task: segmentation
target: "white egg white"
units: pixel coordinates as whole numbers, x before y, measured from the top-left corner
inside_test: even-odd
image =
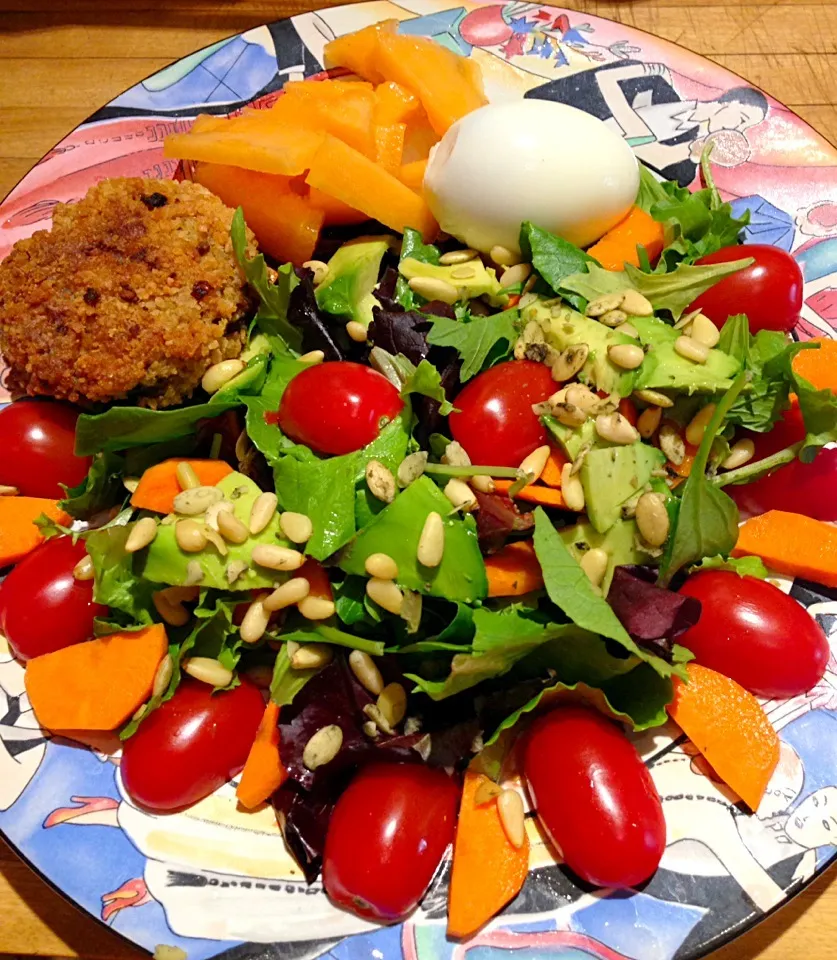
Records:
[[[487,254],[495,244],[519,253],[518,239],[521,222],[527,220],[582,247],[592,244],[627,214],[636,197],[639,183],[639,164],[627,143],[600,120],[574,107],[546,100],[528,99],[489,105],[468,114],[452,126],[431,153],[424,181],[424,193],[441,228],[467,245]]]

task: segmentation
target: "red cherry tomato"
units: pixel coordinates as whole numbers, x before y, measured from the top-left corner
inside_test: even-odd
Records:
[[[264,701],[257,687],[246,678],[233,690],[214,693],[210,685],[184,677],[172,698],[148,716],[134,735],[124,742],[120,772],[123,784],[130,798],[141,806],[154,811],[172,811],[188,807],[209,795],[240,772],[244,765],[264,711]]]
[[[384,425],[398,415],[404,404],[394,386],[381,374],[369,367],[355,363],[342,361],[323,363],[307,368],[292,380],[283,394],[277,417],[278,425],[288,437],[321,453],[340,455],[358,450],[375,440]]]
[[[464,447],[473,464],[517,467],[528,454],[547,442],[547,433],[531,406],[548,398],[558,387],[546,365],[526,360],[502,363],[478,375],[456,397],[454,404],[458,411],[450,415],[449,422],[453,437]]]
[[[728,571],[710,570],[689,577],[680,589],[680,593],[697,598],[703,604],[699,621],[679,638],[679,642],[695,654],[697,662],[728,676],[756,695],[771,698],[787,698],[807,692],[823,677],[829,657],[829,645],[823,630],[802,606],[771,583]]]
[[[719,327],[723,326],[728,316],[743,313],[747,315],[751,334],[763,329],[788,332],[796,326],[802,306],[803,280],[801,271],[794,257],[777,247],[757,244],[745,244],[719,250],[695,261],[699,265],[724,263],[752,257],[755,261],[751,266],[725,277],[699,297],[688,307],[688,311],[699,309]]]
[[[415,909],[429,885],[446,849],[453,839],[458,806],[459,790],[453,781],[441,771],[415,764],[379,764],[362,769],[339,798],[330,819],[324,853],[322,876],[325,890],[336,903],[359,916],[384,923],[399,922]]]
[[[0,585],[0,630],[7,637],[14,656],[23,661],[90,639],[93,634],[93,619],[107,613],[107,608],[93,601],[93,581],[78,581],[73,576],[74,567],[87,554],[82,540],[73,545],[71,537],[63,536],[48,540],[19,562]]]
[[[92,458],[74,456],[75,429],[78,412],[69,406],[55,401],[21,400],[0,408],[0,448],[3,452],[0,458],[0,484],[16,486],[22,495],[55,499],[64,497],[61,482],[69,487],[78,485],[86,477]]]
[[[582,880],[597,886],[622,888],[633,887],[649,878],[657,868],[665,848],[666,832],[661,802],[648,771],[636,751],[616,724],[591,709],[573,706],[558,708],[538,719],[531,728],[524,745],[523,770],[539,820],[568,865]]]

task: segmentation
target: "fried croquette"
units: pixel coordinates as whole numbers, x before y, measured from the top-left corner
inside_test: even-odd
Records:
[[[11,393],[51,396],[87,405],[126,399],[147,407],[167,407],[189,399],[209,365],[239,356],[246,338],[246,317],[254,305],[234,255],[229,234],[233,212],[200,184],[135,178],[106,180],[92,188],[80,202],[56,206],[51,231],[41,231],[17,243],[0,266],[0,349],[10,368],[6,381]],[[251,253],[256,249],[248,232]]]

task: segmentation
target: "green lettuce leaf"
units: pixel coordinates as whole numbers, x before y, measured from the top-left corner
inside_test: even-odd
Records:
[[[270,696],[272,701],[280,706],[289,705],[298,693],[303,689],[307,682],[319,673],[321,668],[303,669],[295,669],[291,667],[287,651],[287,647],[284,643],[278,651],[274,665],[274,670],[270,688]]]
[[[575,245],[536,226],[529,221],[523,221],[520,231],[519,242],[524,260],[530,262],[545,283],[556,293],[562,290],[563,282],[565,278],[585,270],[588,264],[598,265],[595,259]],[[584,310],[584,296],[563,292],[563,297],[576,309]]]
[[[87,519],[97,513],[124,502],[128,498],[128,493],[122,482],[125,471],[124,457],[109,451],[97,455],[91,464],[86,478],[74,488],[66,488],[66,498],[59,502],[59,507],[75,519]]]
[[[440,251],[433,245],[424,244],[420,233],[414,229],[409,227],[404,230],[400,260],[410,258],[434,265],[439,265],[440,259]],[[407,280],[399,274],[396,284],[394,299],[398,301],[406,311],[410,311],[425,301],[411,290]]]
[[[511,358],[514,346],[518,336],[519,310],[514,308],[493,315],[482,317],[473,317],[467,321],[429,316],[428,320],[434,325],[426,338],[431,345],[451,347],[457,350],[463,362],[460,374],[460,382],[465,382],[484,370],[498,363]]]
[[[761,579],[767,579],[768,571],[760,557],[754,556],[748,556],[737,558],[733,558],[717,555],[712,557],[705,557],[701,562],[690,568],[689,573],[695,573],[707,570],[720,570],[734,572],[741,576],[749,576]]]
[[[146,625],[154,622],[152,594],[158,587],[134,572],[133,566],[134,554],[126,553],[125,544],[134,524],[108,526],[94,531],[86,537],[86,547],[94,566],[94,600],[109,607],[109,621],[131,626],[139,624]]]
[[[416,368],[405,356],[399,354],[399,358],[412,368],[407,374],[402,384],[400,391],[401,398],[406,398],[412,394],[423,395],[440,403],[439,413],[444,417],[454,411],[454,407],[447,399],[439,372],[434,365],[426,359],[422,359]]]

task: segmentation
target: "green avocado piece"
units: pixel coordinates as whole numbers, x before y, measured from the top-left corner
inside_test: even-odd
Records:
[[[690,393],[714,393],[729,389],[732,379],[740,370],[740,362],[717,348],[712,349],[705,364],[696,363],[679,355],[673,347],[681,332],[655,317],[631,317],[631,323],[638,331],[642,344],[647,347],[646,359],[637,372],[634,389],[672,389]]]
[[[605,533],[598,532],[589,522],[580,523],[560,531],[561,537],[575,559],[580,562],[586,550],[597,548],[602,549],[608,554],[609,560],[607,570],[602,585],[603,595],[607,595],[613,576],[614,568],[621,565],[646,563],[650,555],[641,548],[635,520],[619,520]]]
[[[460,301],[485,296],[489,303],[496,306],[503,306],[509,301],[498,280],[494,269],[486,267],[478,258],[466,263],[447,266],[430,264],[408,256],[399,262],[399,272],[408,280],[420,277],[442,280],[458,289]],[[471,276],[465,277],[460,275],[467,269],[471,271]]]
[[[522,318],[524,322],[535,320],[543,325],[547,342],[559,351],[577,344],[587,344],[590,352],[587,361],[578,375],[578,379],[592,388],[624,397],[632,392],[637,371],[627,371],[613,364],[608,357],[608,347],[620,344],[636,344],[636,340],[580,313],[567,306],[550,306],[543,301],[537,301],[522,310]]]
[[[227,544],[227,556],[222,556],[211,542],[201,553],[186,553],[177,546],[174,524],[159,526],[156,538],[144,553],[137,555],[139,563],[143,564],[140,575],[153,582],[181,586],[186,584],[188,564],[192,561],[199,561],[204,575],[199,587],[229,590],[248,590],[254,588],[271,588],[287,580],[290,574],[251,565],[252,548],[258,544],[269,544],[293,547],[291,543],[282,537],[279,525],[279,514],[275,513],[265,530],[241,544]],[[233,512],[243,523],[248,524],[253,503],[262,492],[253,480],[238,472],[232,472],[216,485],[233,505]],[[248,564],[248,569],[230,584],[227,578],[226,571],[229,564],[238,561]]]
[[[210,403],[219,403],[234,399],[244,393],[254,395],[259,393],[265,378],[268,361],[270,357],[270,345],[266,336],[260,334],[252,339],[246,350],[241,353],[240,358],[247,365],[242,371],[230,380],[210,398]]]
[[[389,246],[389,237],[363,237],[343,244],[328,262],[328,272],[315,290],[317,304],[323,310],[331,314],[362,323],[366,328],[371,323],[373,307],[380,305],[373,293],[377,284],[381,261]]]
[[[585,458],[580,471],[589,520],[596,531],[605,534],[620,518],[622,505],[642,490],[651,479],[652,471],[663,466],[666,458],[659,449],[639,440],[632,444],[593,448]]]
[[[597,434],[595,428],[595,420],[591,418],[579,427],[571,427],[563,424],[551,416],[544,416],[541,421],[556,441],[566,456],[573,461],[577,458],[582,448],[587,445],[601,445],[605,443]]]
[[[373,519],[342,551],[339,561],[340,568],[347,573],[366,577],[365,560],[374,553],[385,553],[394,559],[398,567],[397,583],[402,587],[457,602],[472,603],[485,597],[487,593],[487,581],[484,562],[479,549],[475,522],[472,516],[459,517],[451,516],[451,504],[441,490],[425,475],[412,483]],[[445,548],[441,564],[435,569],[423,567],[417,560],[418,542],[428,514],[435,511],[443,517],[445,532]]]

